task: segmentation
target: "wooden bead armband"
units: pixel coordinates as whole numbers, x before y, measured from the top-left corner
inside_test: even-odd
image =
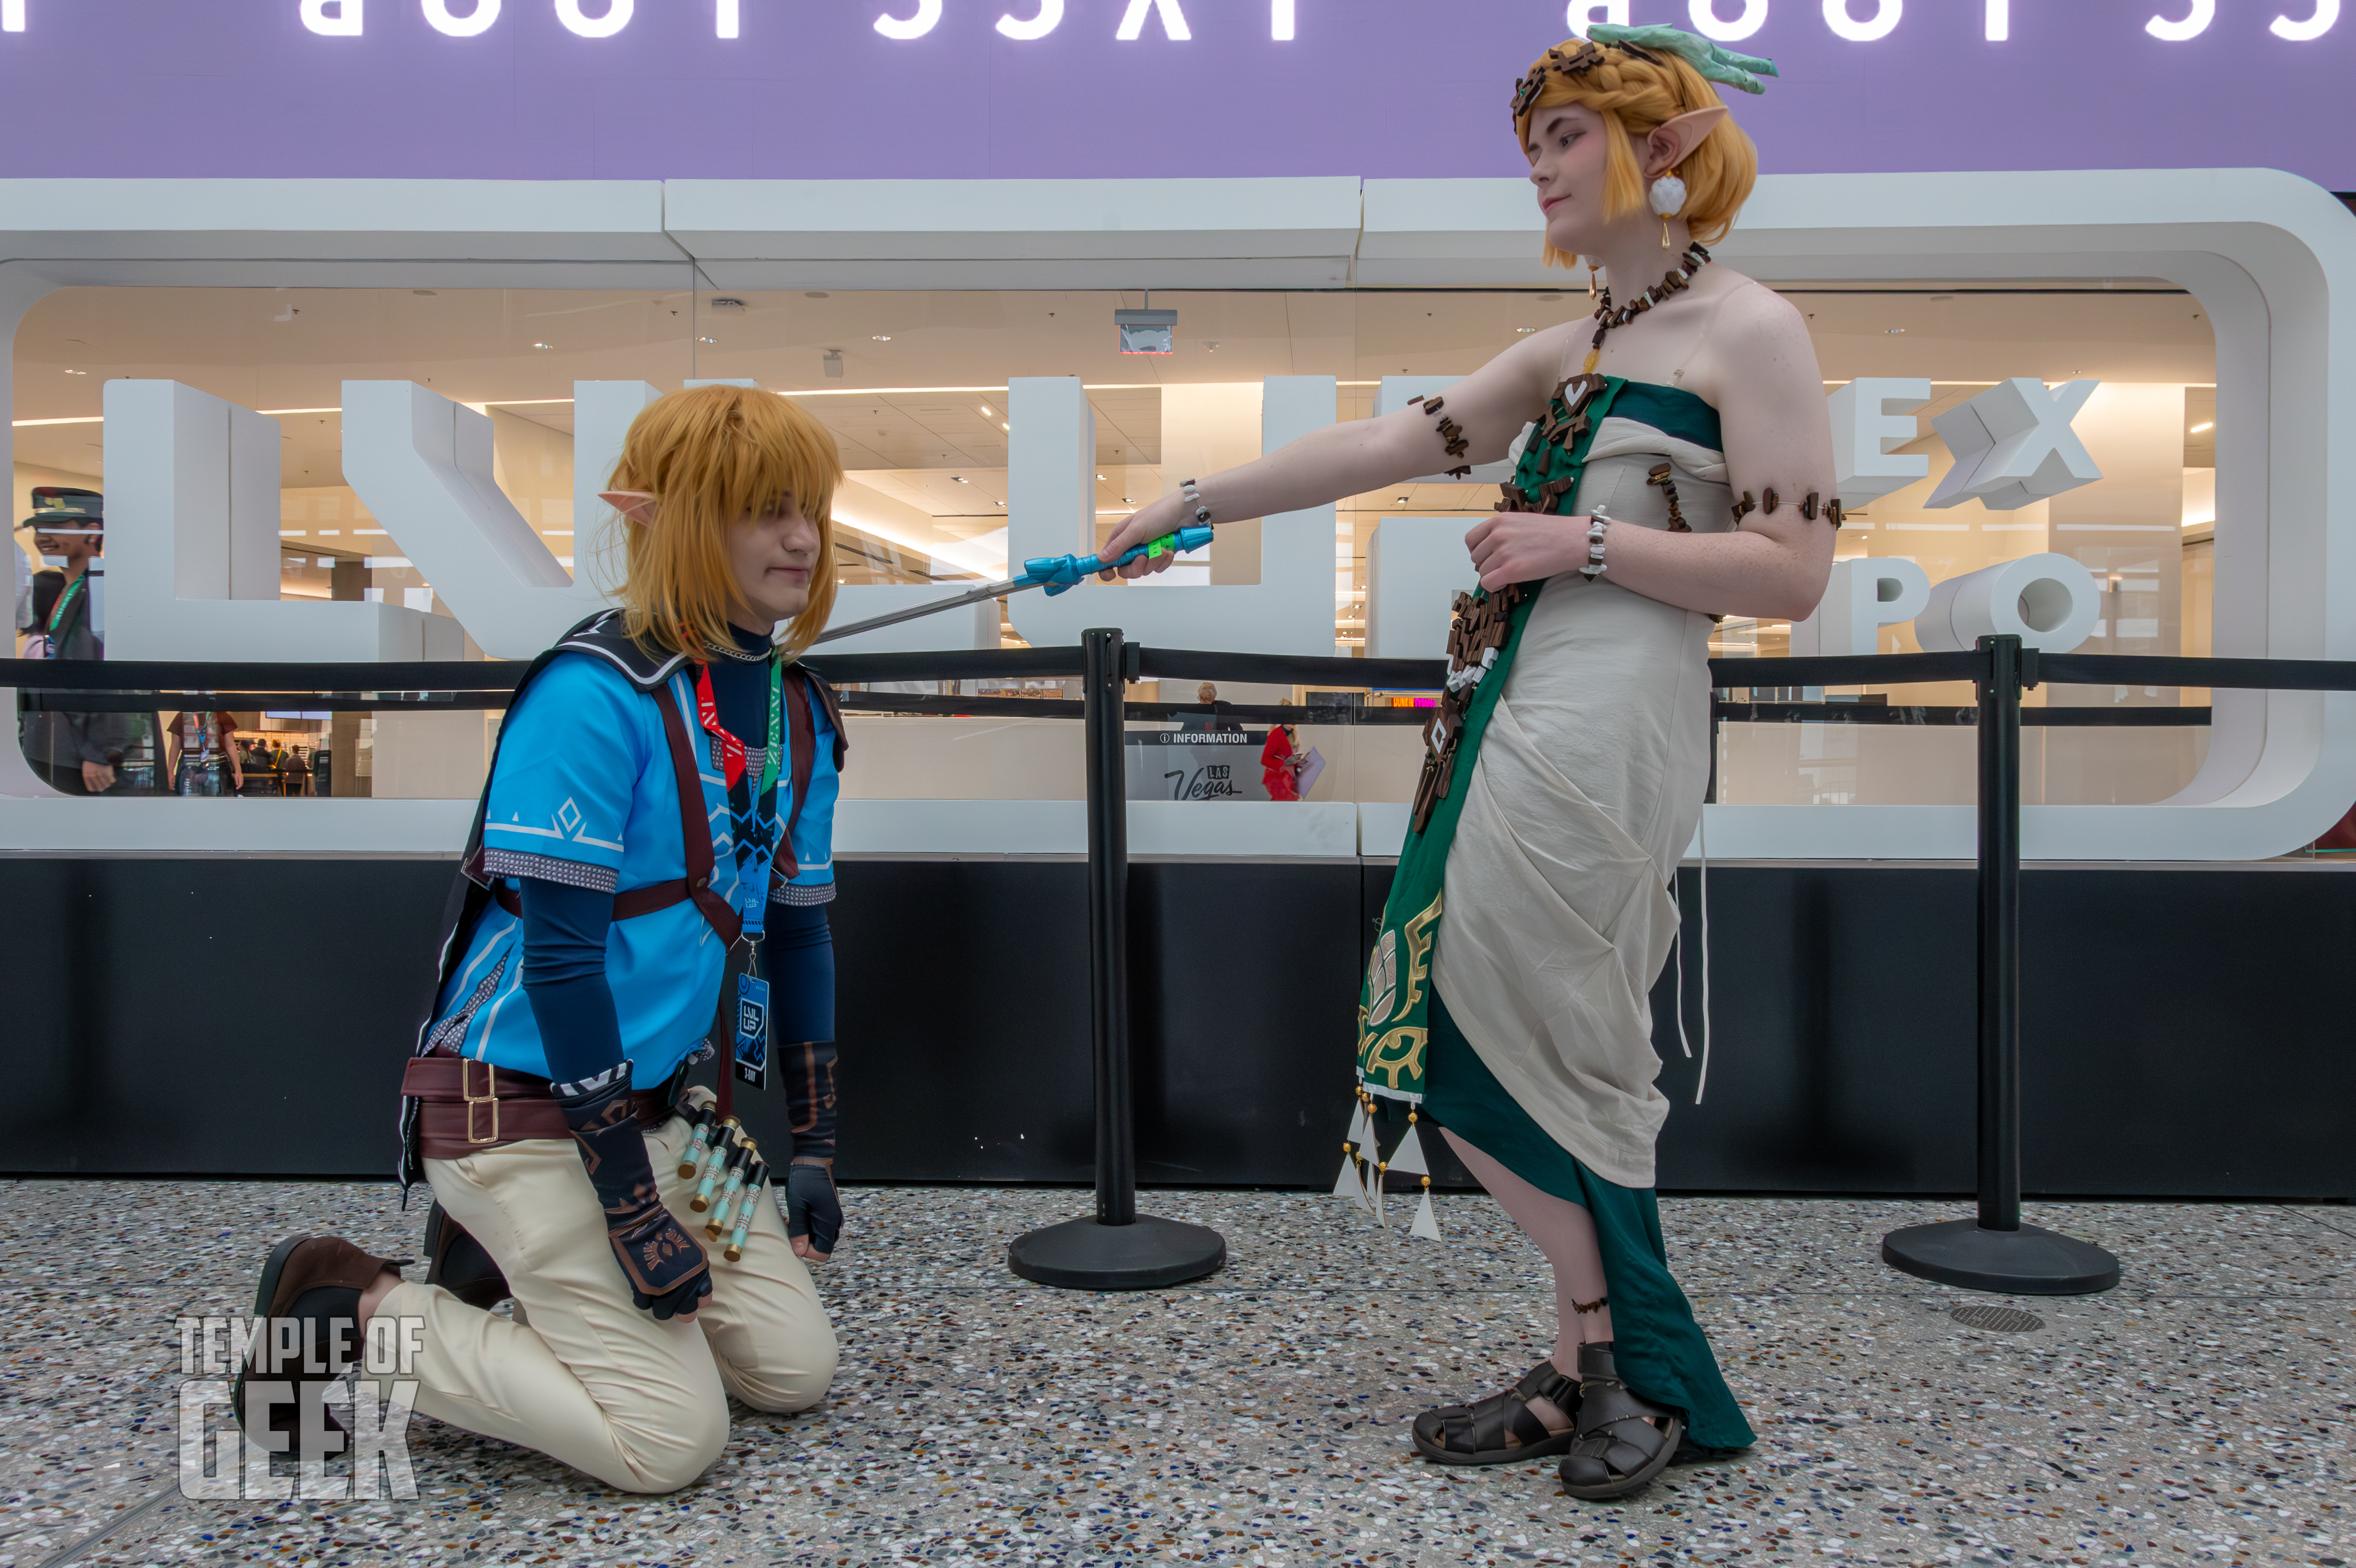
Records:
[[[1440,417],[1437,427],[1445,443],[1446,455],[1462,459],[1469,450],[1469,442],[1462,426],[1451,419]],[[1443,398],[1437,396],[1427,398],[1420,397],[1409,400],[1410,406],[1420,403],[1428,415],[1440,415],[1443,406]],[[1468,477],[1472,470],[1469,464],[1461,464],[1445,471],[1451,477]]]

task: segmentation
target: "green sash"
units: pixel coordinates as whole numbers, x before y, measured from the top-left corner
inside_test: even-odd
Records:
[[[1453,756],[1436,750],[1425,766],[1440,769],[1445,791],[1419,829],[1411,821],[1361,989],[1357,1077],[1365,1092],[1413,1103],[1423,1099],[1430,1000],[1430,966],[1440,917],[1446,858],[1471,781],[1482,737],[1505,687],[1520,635],[1537,597],[1535,584],[1526,586],[1510,610],[1506,637],[1491,667],[1479,675],[1461,715],[1450,716],[1455,701],[1445,698],[1436,726],[1454,725],[1445,741]],[[1506,494],[1510,509],[1572,514],[1593,437],[1628,382],[1619,377],[1576,377],[1557,389],[1546,420],[1534,429]],[[1475,604],[1489,597],[1484,589],[1472,597]]]

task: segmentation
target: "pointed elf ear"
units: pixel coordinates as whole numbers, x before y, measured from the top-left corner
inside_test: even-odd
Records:
[[[1656,177],[1680,166],[1730,112],[1723,105],[1694,111],[1670,119],[1655,128],[1647,138],[1645,154],[1646,177]]]
[[[628,520],[640,526],[650,526],[654,520],[656,497],[649,493],[626,491],[600,492],[600,498],[621,513]]]

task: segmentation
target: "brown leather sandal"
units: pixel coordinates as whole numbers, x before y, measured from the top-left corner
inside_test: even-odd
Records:
[[[1515,1462],[1551,1456],[1565,1451],[1576,1437],[1575,1429],[1551,1434],[1528,1408],[1528,1400],[1544,1397],[1575,1420],[1580,1399],[1580,1385],[1558,1371],[1548,1360],[1533,1367],[1513,1389],[1472,1403],[1439,1407],[1418,1415],[1412,1429],[1417,1448],[1427,1457],[1441,1464],[1472,1466]]]
[[[1617,1375],[1611,1343],[1590,1342],[1580,1346],[1580,1404],[1575,1440],[1568,1445],[1558,1473],[1566,1490],[1573,1498],[1592,1500],[1614,1499],[1643,1488],[1666,1469],[1677,1453],[1686,1430],[1682,1413],[1650,1403],[1630,1392]]]

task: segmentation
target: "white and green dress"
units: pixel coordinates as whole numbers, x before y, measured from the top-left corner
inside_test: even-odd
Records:
[[[1746,1446],[1751,1435],[1665,1262],[1654,1198],[1655,1144],[1669,1104],[1657,1087],[1649,994],[1673,950],[1679,916],[1668,885],[1697,825],[1708,776],[1708,618],[1572,571],[1512,593],[1494,658],[1440,728],[1454,755],[1435,754],[1387,904],[1362,1001],[1360,1081],[1374,1094],[1407,1103],[1541,1189],[1587,1208],[1597,1227],[1612,1307],[1616,1361],[1633,1392],[1686,1412],[1693,1442],[1715,1449]],[[1697,395],[1671,387],[1587,375],[1565,381],[1526,446],[1508,497],[1515,508],[1609,516],[1615,526],[1723,532],[1733,523],[1718,413]]]

